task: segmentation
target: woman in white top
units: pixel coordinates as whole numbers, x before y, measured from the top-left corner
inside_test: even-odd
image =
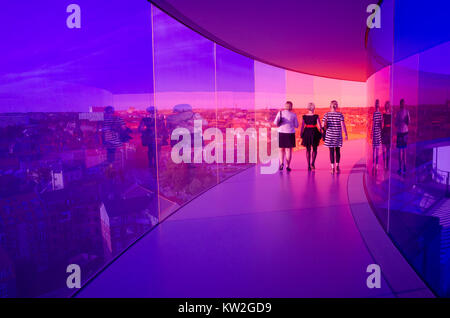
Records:
[[[273,123],[278,126],[279,137],[280,159],[280,165],[279,169],[283,171],[285,158],[286,158],[286,170],[291,171],[290,165],[292,157],[292,148],[294,148],[296,144],[295,135],[295,128],[298,128],[299,126],[298,120],[296,114],[292,112],[293,102],[287,101],[285,105],[285,109],[280,111],[277,115]]]

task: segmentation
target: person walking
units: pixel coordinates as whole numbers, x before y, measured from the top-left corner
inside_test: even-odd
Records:
[[[298,120],[296,114],[292,111],[293,107],[293,102],[287,101],[284,109],[279,111],[274,121],[274,125],[278,126],[279,137],[280,159],[280,163],[279,170],[284,170],[284,162],[286,159],[286,169],[288,172],[291,171],[290,165],[292,158],[292,148],[295,148],[296,144],[295,135],[295,129],[299,127]]]
[[[308,172],[315,168],[315,162],[317,155],[317,149],[319,144],[322,137],[321,130],[322,132],[322,125],[319,117],[316,113],[314,115],[315,107],[314,103],[309,103],[307,106],[308,112],[302,118],[301,135],[302,141],[302,145],[306,147],[306,158],[308,166]],[[320,128],[320,132],[317,126],[318,124]],[[311,149],[312,151],[312,159],[311,156]]]
[[[115,115],[115,109],[111,106],[107,106],[104,111],[104,118],[102,130],[103,136],[103,143],[106,149],[107,153],[107,162],[111,167],[114,162],[116,155],[116,151],[123,146],[123,141],[122,134],[127,128],[123,119]]]
[[[402,171],[402,165],[403,167],[403,173],[407,172],[406,171],[406,152],[408,136],[409,129],[410,117],[409,111],[405,107],[405,103],[404,99],[400,99],[400,108],[396,116],[395,122],[397,131],[397,139],[396,146],[399,150],[399,158],[398,156],[399,165],[397,173],[400,175]]]
[[[331,173],[340,172],[340,162],[341,154],[340,149],[343,145],[342,129],[344,130],[346,138],[348,141],[348,136],[343,114],[337,111],[338,109],[338,102],[334,100],[330,104],[330,111],[325,114],[322,120],[322,123],[325,129],[325,146],[329,148],[330,154],[331,169]]]
[[[382,122],[383,118],[380,109],[380,103],[378,99],[375,102],[375,110],[373,114],[372,127],[372,146],[373,150],[372,161],[372,174],[376,174],[378,169],[379,154],[379,150],[382,143]]]
[[[156,175],[157,159],[157,148],[156,125],[155,118],[156,112],[154,107],[151,106],[146,109],[148,115],[145,117],[143,117],[139,125],[138,130],[141,134],[141,141],[143,146],[148,148],[147,150],[148,164],[150,169],[152,173]]]

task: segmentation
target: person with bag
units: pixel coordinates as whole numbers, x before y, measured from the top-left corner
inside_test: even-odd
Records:
[[[341,155],[340,148],[342,147],[343,143],[342,128],[344,131],[346,136],[346,140],[348,140],[348,135],[344,119],[344,115],[340,112],[337,111],[338,107],[338,102],[334,100],[330,104],[330,111],[325,114],[323,118],[323,126],[326,127],[326,131],[324,139],[325,141],[325,146],[329,148],[330,153],[331,169],[331,173],[340,172],[340,167],[339,167]]]
[[[293,107],[293,103],[290,101],[285,102],[285,109],[279,111],[273,123],[278,127],[279,138],[280,158],[280,163],[279,170],[284,170],[284,162],[286,159],[286,169],[288,172],[291,171],[290,165],[292,158],[292,148],[295,148],[296,144],[295,135],[295,129],[299,127],[298,120],[296,114],[292,111]]]
[[[398,162],[399,161],[397,174],[401,175],[402,171],[402,165],[403,167],[403,173],[407,172],[406,171],[406,151],[407,145],[410,120],[410,116],[409,112],[406,108],[404,99],[400,99],[400,105],[399,110],[396,115],[395,123],[397,130],[397,137],[396,146],[399,151]]]
[[[314,103],[309,103],[307,107],[308,109],[308,113],[302,116],[303,120],[302,122],[301,131],[302,145],[306,147],[306,156],[308,167],[308,172],[315,168],[315,162],[317,155],[317,149],[319,144],[322,137],[321,130],[322,132],[322,127],[320,119],[318,115],[314,114],[315,108]],[[313,151],[312,154],[312,163],[311,160],[311,147]],[[318,123],[320,130],[320,132],[317,126]]]

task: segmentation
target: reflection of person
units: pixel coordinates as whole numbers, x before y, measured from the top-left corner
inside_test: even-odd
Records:
[[[375,110],[373,114],[372,129],[372,138],[373,156],[372,161],[373,167],[372,171],[376,173],[378,169],[379,149],[381,145],[382,140],[381,136],[382,124],[382,115],[380,111],[380,104],[378,98],[375,102]]]
[[[386,100],[385,107],[385,112],[383,115],[382,141],[384,167],[386,171],[389,167],[390,156],[391,136],[391,122],[392,118],[390,111],[390,102]]]
[[[403,172],[406,172],[406,153],[408,132],[408,128],[410,121],[410,116],[408,111],[405,107],[404,99],[400,99],[400,108],[396,116],[395,123],[397,131],[397,143],[396,145],[399,150],[399,165],[398,174],[401,174],[402,168],[403,163]]]
[[[295,137],[295,128],[298,128],[299,126],[298,120],[296,114],[292,111],[293,103],[288,100],[285,104],[285,109],[279,111],[273,123],[278,126],[279,137],[280,159],[280,165],[279,169],[283,171],[285,158],[286,158],[286,171],[291,171],[290,165],[292,157],[292,148],[294,148],[296,144]]]
[[[111,106],[107,106],[104,111],[104,118],[102,130],[103,136],[103,143],[107,151],[107,161],[111,166],[115,159],[115,155],[117,149],[122,147],[121,133],[127,129],[125,123],[123,119],[119,117],[114,115],[114,108]]]
[[[326,127],[325,144],[326,147],[329,147],[330,154],[331,168],[331,173],[337,172],[341,171],[339,167],[341,154],[340,149],[343,144],[342,130],[343,128],[346,136],[346,140],[348,140],[348,136],[343,114],[337,111],[338,107],[337,101],[333,100],[330,104],[330,111],[325,114],[323,118],[323,126]]]
[[[148,147],[148,161],[149,167],[153,172],[157,164],[156,159],[156,135],[155,131],[156,127],[155,118],[155,108],[152,106],[147,108],[148,117],[143,117],[139,125],[138,130],[141,134],[141,139],[143,147]]]
[[[320,142],[321,134],[317,127],[317,123],[322,131],[322,126],[318,115],[314,114],[315,106],[313,103],[309,103],[307,107],[309,112],[301,118],[303,118],[301,130],[302,145],[306,147],[306,157],[308,165],[308,170],[315,169],[315,162],[317,155],[317,148]],[[312,163],[311,160],[311,148],[313,149],[312,158]]]

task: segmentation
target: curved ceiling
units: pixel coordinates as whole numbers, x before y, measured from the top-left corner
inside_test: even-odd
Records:
[[[150,0],[158,7],[189,27],[221,45],[240,53],[260,61],[294,71],[321,76],[348,80],[363,81],[367,80],[366,53],[364,42],[367,16],[366,7],[375,0],[285,0],[279,1],[263,0]]]

